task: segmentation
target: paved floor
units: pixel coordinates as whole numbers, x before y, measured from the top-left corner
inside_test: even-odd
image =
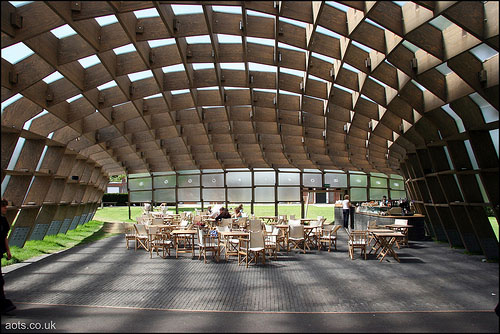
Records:
[[[381,263],[373,257],[365,261],[357,253],[354,261],[348,258],[345,233],[339,233],[339,246],[337,252],[309,251],[305,254],[281,252],[279,257],[266,265],[238,266],[235,258],[217,263],[211,259],[206,264],[189,254],[163,259],[140,250],[126,249],[123,236],[117,236],[55,254],[5,274],[5,293],[19,308],[10,315],[2,318],[2,331],[15,331],[14,324],[28,326],[55,326],[55,331],[70,332],[360,332],[499,332],[498,316],[492,311],[498,302],[499,264],[482,262],[482,256],[472,256],[431,241],[410,242],[410,247],[399,250],[400,264],[391,258]]]

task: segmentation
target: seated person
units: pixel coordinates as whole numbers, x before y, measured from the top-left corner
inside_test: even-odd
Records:
[[[231,218],[231,215],[229,211],[225,207],[221,207],[219,215],[215,218],[216,222],[219,222],[223,220],[221,219],[227,218]]]
[[[242,217],[242,212],[239,207],[236,207],[234,211],[235,211],[234,218],[238,218]]]

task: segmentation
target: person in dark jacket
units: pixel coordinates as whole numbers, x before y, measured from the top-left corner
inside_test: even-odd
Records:
[[[2,258],[5,253],[7,254],[7,260],[10,260],[12,256],[10,250],[7,236],[10,226],[5,216],[7,212],[8,201],[2,198],[1,203],[0,231],[0,236],[1,240],[0,243],[0,247]],[[15,309],[16,308],[9,299],[5,298],[4,287],[4,281],[0,265],[0,274],[1,296],[0,294],[1,302],[1,314],[5,314]]]
[[[222,219],[227,218],[231,218],[231,215],[227,208],[223,207],[221,207],[220,212],[220,214],[215,218],[216,222],[220,222]]]

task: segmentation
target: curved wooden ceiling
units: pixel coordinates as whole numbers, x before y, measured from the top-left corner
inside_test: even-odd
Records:
[[[2,1],[2,52],[20,41],[34,53],[14,64],[2,58],[2,103],[21,93],[21,98],[2,109],[2,131],[23,131],[23,135],[52,137],[46,141],[60,143],[97,163],[108,174],[200,169],[285,167],[355,170],[397,173],[406,154],[420,147],[462,135],[453,118],[453,113],[459,116],[467,130],[498,126],[498,122],[486,124],[473,97],[478,96],[498,111],[498,1],[422,1],[401,3],[386,1],[187,1],[188,7],[180,7],[173,1],[36,1],[17,7]],[[68,24],[73,34],[57,37],[52,30]],[[57,71],[61,78],[47,84],[43,79]],[[111,16],[113,23],[105,24],[95,18]],[[85,65],[84,59],[93,61],[92,66]]]

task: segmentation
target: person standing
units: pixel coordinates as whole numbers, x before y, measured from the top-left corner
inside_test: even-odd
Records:
[[[5,216],[7,212],[8,201],[2,198],[1,203],[0,231],[0,239],[1,237],[0,246],[2,259],[5,252],[7,255],[7,260],[11,260],[11,254],[7,237],[10,226]],[[5,298],[4,287],[4,282],[3,275],[1,271],[1,265],[0,270],[1,300],[1,314],[5,314],[15,309],[16,308],[9,299]]]
[[[343,216],[343,227],[347,230],[349,227],[349,219],[351,204],[349,199],[349,195],[345,194],[344,199],[342,202]]]

